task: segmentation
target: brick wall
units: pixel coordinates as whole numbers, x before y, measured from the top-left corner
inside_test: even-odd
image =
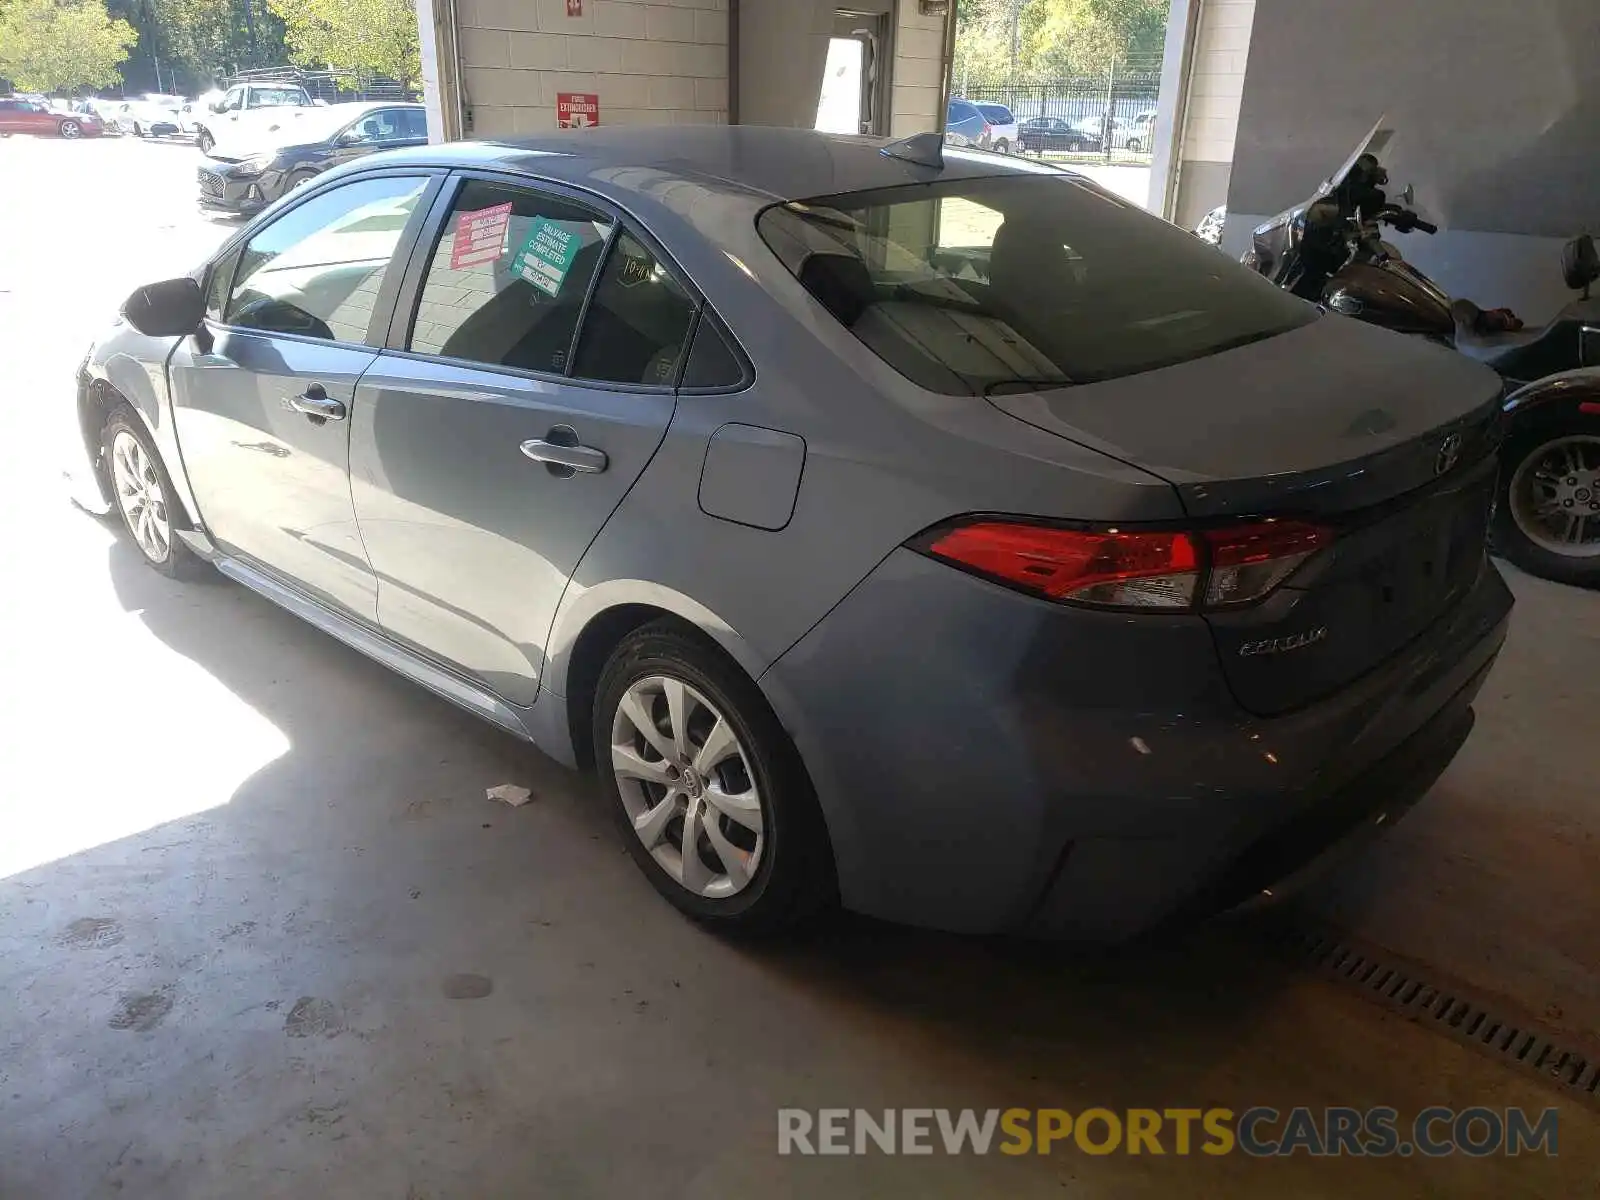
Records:
[[[457,0],[461,68],[472,117],[468,137],[541,132],[555,128],[558,92],[596,93],[599,97],[602,125],[721,123],[727,120],[727,0],[664,0],[660,4],[627,0],[582,0],[582,17],[568,17],[566,0]]]

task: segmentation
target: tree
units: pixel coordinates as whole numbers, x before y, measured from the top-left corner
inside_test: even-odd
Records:
[[[14,86],[25,90],[49,93],[84,87],[109,87],[121,82],[120,67],[139,38],[130,24],[110,16],[102,0],[9,0],[0,11],[0,76],[10,79]]]
[[[268,0],[269,8],[284,20],[290,57],[302,66],[344,68],[391,78],[409,87],[421,77],[418,26],[412,0]]]
[[[1112,68],[1158,69],[1164,45],[1169,0],[1019,0],[966,0],[958,10],[956,79],[969,76],[1047,79],[1104,75]],[[1012,50],[1014,33],[1016,48],[1014,60]]]

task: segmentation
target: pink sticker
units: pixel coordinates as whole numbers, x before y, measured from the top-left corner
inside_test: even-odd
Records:
[[[450,264],[452,271],[494,262],[506,252],[505,241],[513,204],[508,202],[480,210],[460,214],[452,248]]]

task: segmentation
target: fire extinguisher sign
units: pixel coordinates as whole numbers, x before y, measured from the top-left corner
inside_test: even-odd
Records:
[[[600,125],[599,99],[598,94],[559,92],[557,99],[558,128],[585,128]]]

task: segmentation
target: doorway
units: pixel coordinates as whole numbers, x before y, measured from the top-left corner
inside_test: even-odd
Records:
[[[882,4],[836,10],[819,97],[815,128],[824,132],[886,136],[889,128],[889,89],[892,66],[889,1],[883,0]]]

